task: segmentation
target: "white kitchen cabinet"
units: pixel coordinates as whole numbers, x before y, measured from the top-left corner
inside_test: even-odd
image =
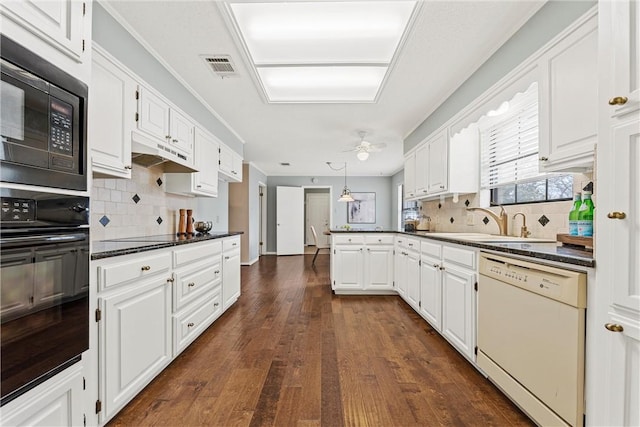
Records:
[[[185,154],[190,159],[193,151],[194,124],[183,114],[162,97],[153,91],[144,86],[139,85],[138,92],[138,113],[137,128],[158,140]]]
[[[168,365],[172,359],[171,344],[171,292],[168,277],[158,276],[140,282],[108,295],[99,297],[98,304],[102,316],[99,326],[98,363],[100,367],[99,380],[102,409],[99,415],[101,423],[107,421],[151,381],[154,377]]]
[[[442,285],[441,262],[442,245],[438,243],[434,243],[423,240],[421,244],[420,283],[420,293],[419,314],[429,322],[433,328],[439,331],[441,330],[441,325],[442,301],[441,297]]]
[[[88,123],[88,138],[91,151],[91,158],[93,176],[102,177],[131,178],[131,132],[135,126],[136,103],[135,98],[137,83],[124,67],[99,46],[93,45],[93,62],[91,88],[91,95],[89,99],[88,112],[90,119]]]
[[[427,199],[456,193],[461,194],[474,193],[478,191],[479,183],[479,137],[477,125],[473,124],[449,138],[448,134],[449,129],[445,128],[438,131],[426,138],[413,153],[405,158],[405,199]]]
[[[428,148],[427,161],[427,165],[419,165],[427,168],[427,193],[431,194],[436,193],[440,193],[448,189],[448,129],[445,129],[428,140],[426,144]]]
[[[223,240],[222,269],[222,287],[223,311],[225,311],[241,296],[240,238],[239,235]]]
[[[402,235],[396,237],[395,260],[395,283],[396,289],[400,296],[408,303],[417,310],[419,302],[419,264],[419,240]]]
[[[242,182],[243,177],[242,164],[243,159],[240,155],[236,153],[224,144],[220,143],[219,146],[219,172],[223,175],[221,179],[231,182]]]
[[[217,286],[214,291],[204,297],[191,307],[173,316],[173,357],[175,358],[207,328],[208,328],[222,312],[222,304],[221,287]]]
[[[0,414],[2,425],[11,426],[60,426],[78,426],[83,424],[84,405],[83,386],[83,366],[80,362],[75,364],[2,407]]]
[[[602,300],[593,306],[595,311],[605,306],[588,338],[599,344],[593,350],[598,361],[597,366],[587,363],[587,379],[604,369],[605,374],[595,386],[591,402],[587,400],[587,422],[592,413],[591,424],[612,425],[640,425],[640,266],[637,259],[640,249],[640,176],[637,171],[640,160],[640,43],[638,36],[640,29],[640,4],[636,1],[621,0],[614,2],[599,2],[599,18],[600,78],[598,106],[600,112],[597,151],[598,172],[597,189],[598,199],[595,222],[595,256],[598,260],[596,271],[596,282],[602,286]]]
[[[539,167],[541,171],[552,172],[565,171],[583,171],[593,169],[595,145],[598,139],[598,25],[596,12],[594,9],[587,20],[546,52],[538,61],[539,77]]]
[[[413,199],[417,197],[416,188],[416,152],[414,151],[406,156],[404,162],[404,199]]]
[[[475,272],[445,265],[442,274],[442,335],[464,355],[471,360],[475,359],[474,351],[475,347],[475,293],[474,289],[475,279]]]
[[[414,156],[415,157],[412,174],[414,175],[414,183],[415,190],[414,192],[416,197],[424,196],[428,193],[429,177],[429,170],[428,166],[429,160],[429,144],[421,144],[416,150]],[[405,173],[406,175],[406,168]]]
[[[218,166],[219,142],[210,134],[196,126],[194,133],[194,156],[195,168],[199,171],[192,173],[165,173],[165,191],[170,193],[186,195],[191,195],[209,197],[217,197],[218,193]]]
[[[332,288],[335,293],[384,294],[394,294],[394,235],[386,233],[334,233],[332,237]]]
[[[16,24],[45,42],[76,62],[80,63],[86,59],[84,53],[88,48],[87,44],[90,40],[85,40],[85,26],[90,26],[91,16],[87,14],[87,5],[81,1],[40,1],[15,0],[11,1],[3,1],[0,5],[0,9],[4,26]],[[5,27],[2,33],[6,33]]]

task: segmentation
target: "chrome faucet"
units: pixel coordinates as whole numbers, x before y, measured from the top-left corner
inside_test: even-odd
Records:
[[[499,215],[495,213],[488,209],[482,208],[477,207],[467,208],[468,211],[473,211],[477,210],[485,213],[495,220],[499,228],[500,235],[507,235],[508,227],[508,216],[503,206],[500,206],[501,210]]]
[[[521,228],[520,235],[520,237],[524,238],[528,237],[531,233],[531,232],[527,230],[526,221],[526,217],[524,213],[522,212],[517,212],[517,213],[513,215],[513,217],[514,221],[517,215],[522,215],[523,220],[523,224]]]

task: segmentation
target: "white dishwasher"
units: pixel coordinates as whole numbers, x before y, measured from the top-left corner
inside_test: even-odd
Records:
[[[540,426],[561,425],[582,426],[584,406],[584,363],[586,284],[586,274],[487,253],[481,253],[479,267],[480,277],[478,291],[478,365],[496,385],[500,388]]]

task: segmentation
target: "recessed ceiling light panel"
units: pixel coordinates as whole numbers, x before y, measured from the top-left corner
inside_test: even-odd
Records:
[[[244,2],[228,1],[226,10],[254,69],[255,75],[269,102],[374,102],[401,45],[418,5],[417,1],[313,1],[291,2]]]

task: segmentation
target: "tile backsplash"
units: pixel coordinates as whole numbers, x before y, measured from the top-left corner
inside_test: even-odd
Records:
[[[163,172],[160,167],[145,168],[134,164],[131,179],[94,178],[92,187],[91,208],[91,226],[92,240],[100,240],[116,238],[144,236],[163,234],[174,234],[177,230],[179,209],[195,209],[197,202],[196,198],[172,194],[164,192]]]
[[[493,234],[499,234],[498,224],[488,215],[480,211],[470,212],[466,210],[468,201],[468,207],[480,207],[480,194],[469,194],[467,195],[460,195],[457,203],[453,202],[452,198],[446,198],[443,202],[436,200],[422,202],[422,214],[431,217],[431,230],[443,232],[473,232]],[[555,239],[557,233],[568,233],[568,214],[573,204],[573,201],[522,204],[504,207],[509,217],[508,230],[509,235],[519,235],[522,224],[522,217],[512,218],[517,211],[525,214],[527,227],[533,237]],[[583,187],[589,182],[593,180],[591,174],[574,174],[574,192],[581,192]],[[474,225],[467,225],[467,214],[472,215]],[[500,208],[493,207],[488,208],[496,214],[500,212]],[[596,194],[593,200],[597,207]]]

